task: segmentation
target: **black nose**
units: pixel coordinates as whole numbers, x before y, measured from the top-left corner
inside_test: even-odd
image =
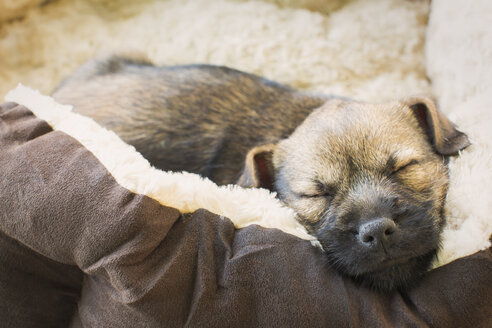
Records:
[[[377,247],[381,246],[384,248],[391,246],[393,243],[395,238],[395,234],[397,227],[393,220],[386,218],[380,218],[369,221],[363,224],[359,227],[359,242],[363,245],[367,247]]]

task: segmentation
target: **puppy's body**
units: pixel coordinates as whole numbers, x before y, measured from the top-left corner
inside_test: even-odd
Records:
[[[247,187],[266,187],[276,191],[280,199],[297,212],[299,219],[320,241],[330,261],[339,271],[375,288],[385,290],[406,286],[427,269],[439,246],[441,230],[444,224],[443,209],[449,178],[442,156],[455,154],[469,144],[467,137],[456,129],[435,107],[432,101],[422,97],[382,104],[368,104],[345,99],[304,93],[259,77],[228,68],[204,65],[165,67],[156,67],[145,61],[115,57],[87,63],[60,85],[53,95],[60,102],[74,105],[75,110],[93,118],[102,125],[114,131],[159,169],[194,172],[210,178],[219,184],[237,183]]]
[[[146,62],[113,57],[107,60],[88,62],[60,86],[53,97],[62,103],[73,104],[76,111],[93,118],[100,124],[114,131],[126,142],[132,145],[153,165],[163,170],[186,171],[200,174],[219,184],[231,184],[237,181],[244,163],[244,156],[254,146],[276,142],[289,136],[311,111],[324,103],[327,99],[300,92],[274,82],[229,68],[207,65],[156,67]]]

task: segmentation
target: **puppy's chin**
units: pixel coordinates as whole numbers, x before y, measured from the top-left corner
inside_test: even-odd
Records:
[[[351,265],[347,263],[341,267],[341,261],[333,254],[328,253],[328,259],[331,264],[338,268],[339,272],[353,279],[361,285],[376,291],[386,293],[396,290],[402,290],[412,286],[429,268],[437,253],[437,248],[425,254],[417,257],[387,261],[382,261],[381,263],[373,264],[370,268],[366,268],[355,263]]]
[[[432,251],[424,255],[404,260],[402,263],[392,263],[391,265],[387,265],[383,262],[380,267],[372,271],[357,273],[353,277],[355,280],[365,286],[380,292],[389,292],[396,289],[401,290],[412,286],[429,268],[438,251],[433,249]]]

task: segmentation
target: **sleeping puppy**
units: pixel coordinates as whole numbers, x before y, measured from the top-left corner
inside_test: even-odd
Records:
[[[86,63],[62,83],[52,95],[58,102],[74,105],[74,110],[88,116],[117,133],[123,140],[132,145],[156,167],[165,170],[195,172],[220,184],[236,183],[245,187],[261,187],[276,191],[282,201],[297,212],[299,221],[320,241],[330,263],[339,271],[375,289],[386,291],[407,286],[427,270],[439,247],[441,232],[444,224],[443,207],[448,185],[448,174],[444,159],[469,146],[468,138],[438,111],[434,102],[425,97],[414,97],[382,104],[370,104],[332,96],[316,95],[296,90],[260,77],[224,67],[204,65],[157,67],[142,59],[111,57]]]

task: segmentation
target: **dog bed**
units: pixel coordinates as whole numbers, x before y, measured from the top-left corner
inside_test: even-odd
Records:
[[[360,99],[383,100],[412,93],[434,92],[445,111],[471,138],[474,145],[449,162],[451,183],[446,206],[447,225],[443,238],[443,247],[433,269],[412,289],[385,295],[367,290],[336,274],[325,262],[317,244],[294,219],[294,214],[266,191],[217,186],[192,174],[161,172],[152,168],[142,157],[113,134],[40,93],[21,86],[10,92],[0,110],[0,217],[1,229],[0,316],[7,327],[67,326],[211,326],[387,326],[486,327],[492,325],[492,256],[490,248],[491,222],[489,218],[492,170],[490,127],[491,118],[490,43],[486,37],[486,1],[447,3],[433,0],[429,24],[427,1],[338,1],[330,6],[309,7],[320,13],[297,8],[314,2],[282,2],[284,6],[258,2],[222,1],[145,1],[125,7],[116,1],[89,1],[75,0],[54,2],[23,12],[24,18],[2,22],[0,45],[0,92],[5,93],[19,82],[27,83],[46,93],[77,64],[101,51],[143,49],[156,63],[205,62],[225,64],[264,75],[301,88],[347,95]],[[162,32],[158,35],[139,34],[153,27]]]
[[[12,327],[43,326],[133,327],[228,326],[254,327],[319,326],[479,326],[490,322],[492,303],[492,250],[482,251],[429,272],[415,288],[386,295],[367,290],[336,274],[324,262],[322,252],[308,241],[309,237],[296,222],[290,210],[284,208],[265,190],[245,190],[238,187],[219,187],[192,174],[163,172],[154,169],[133,149],[89,119],[81,116],[30,89],[21,86],[7,95],[8,103],[1,105],[0,176],[2,267],[2,297],[0,310],[3,322]],[[240,228],[245,220],[250,221],[247,227]]]

